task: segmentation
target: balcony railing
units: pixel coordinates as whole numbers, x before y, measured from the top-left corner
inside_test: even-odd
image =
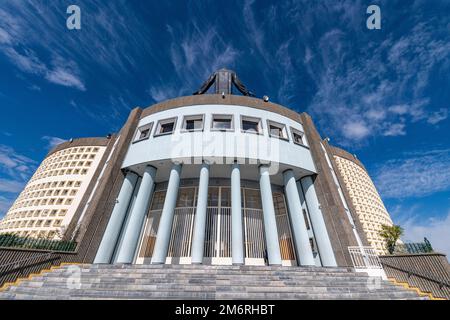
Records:
[[[42,250],[56,251],[67,252],[72,252],[76,250],[77,243],[73,241],[64,241],[43,239],[23,237],[18,236],[10,234],[4,234],[0,236],[0,247],[7,248],[35,249]]]

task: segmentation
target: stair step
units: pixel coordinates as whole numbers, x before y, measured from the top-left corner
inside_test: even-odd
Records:
[[[21,282],[16,286],[12,286],[0,293],[0,299],[180,299],[184,300],[189,299],[424,299],[412,291],[399,287],[375,277],[371,278],[366,273],[356,273],[352,268],[285,267],[251,266],[142,265],[82,265],[80,266],[65,266]],[[80,288],[75,288],[78,280]]]

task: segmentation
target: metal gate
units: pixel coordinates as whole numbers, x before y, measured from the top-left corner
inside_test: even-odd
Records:
[[[231,238],[231,192],[230,187],[209,187],[208,192],[208,200],[204,249],[204,263],[208,264],[227,265],[232,265]],[[191,251],[196,208],[197,188],[193,187],[180,188],[174,215],[171,235],[166,263],[178,263],[182,264],[191,263]],[[260,191],[256,189],[242,188],[242,217],[245,261],[246,265],[263,265],[267,263],[263,214],[260,195]],[[157,191],[154,195],[149,213],[146,220],[136,263],[150,263],[156,239],[160,219],[165,197],[165,191]],[[296,261],[289,221],[283,194],[274,192],[274,203],[281,254],[283,265],[294,265]]]
[[[273,192],[273,199],[275,211],[276,223],[279,241],[282,264],[288,266],[293,266],[297,265],[292,234],[291,232],[290,223],[288,215],[285,201],[284,196],[281,192]]]
[[[260,192],[258,189],[243,188],[242,191],[243,216],[244,230],[244,239],[245,265],[266,265],[266,247],[264,231],[264,226],[262,206]]]
[[[231,250],[231,196],[229,187],[210,187],[208,191],[208,202],[205,240],[204,247],[204,262],[208,264],[228,265],[232,265]]]

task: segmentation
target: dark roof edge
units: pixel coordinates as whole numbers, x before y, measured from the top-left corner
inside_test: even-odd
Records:
[[[160,102],[143,109],[141,116],[141,119],[155,113],[176,108],[197,105],[213,104],[234,105],[240,105],[277,113],[287,117],[297,122],[302,123],[299,113],[281,105],[270,102],[266,102],[261,99],[246,96],[234,95],[227,95],[223,96],[219,94],[203,94],[201,95],[197,95],[180,97]]]
[[[367,172],[366,168],[365,167],[360,160],[355,157],[356,156],[340,148],[330,145],[329,145],[333,154],[334,155],[345,159],[353,162],[362,168]]]
[[[90,137],[86,138],[81,138],[73,139],[69,140],[57,145],[50,150],[46,156],[47,157],[48,157],[54,153],[65,149],[73,147],[86,146],[107,146],[109,139],[105,137]]]

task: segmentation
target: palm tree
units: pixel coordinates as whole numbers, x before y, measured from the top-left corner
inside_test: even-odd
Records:
[[[385,241],[387,250],[391,255],[394,252],[396,243],[404,232],[403,228],[398,225],[383,225],[381,226],[382,230],[379,233],[381,237],[383,237]]]

